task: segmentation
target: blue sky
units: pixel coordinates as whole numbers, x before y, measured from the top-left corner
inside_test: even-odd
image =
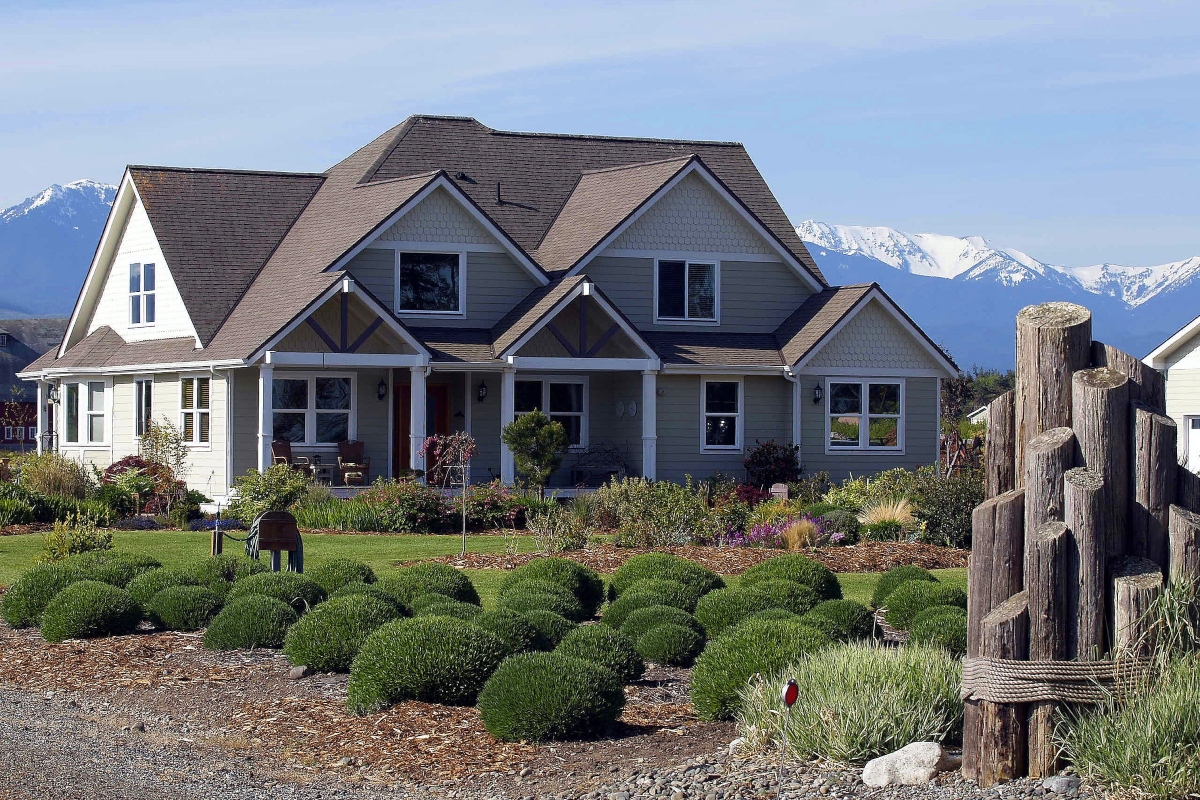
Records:
[[[924,0],[881,2],[617,2],[203,3],[0,2],[0,207],[55,183],[86,177],[116,182],[126,162],[319,171],[412,112],[464,114],[503,129],[735,140],[744,142],[792,219],[886,225],[909,231],[981,236],[1055,263],[1154,264],[1200,254],[1200,4],[1192,2],[988,2]]]

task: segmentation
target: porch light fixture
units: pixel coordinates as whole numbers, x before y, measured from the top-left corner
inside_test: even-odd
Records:
[[[50,403],[57,404],[59,399],[57,384],[51,384],[48,389],[47,398]]]
[[[813,404],[819,404],[823,399],[823,390],[822,385],[818,383],[814,388],[813,395]]]
[[[382,401],[387,397],[388,389],[386,379],[381,378],[377,386],[377,396],[378,400]]]
[[[484,402],[488,393],[488,388],[484,380],[481,379],[481,381],[477,389],[477,398],[478,402]]]

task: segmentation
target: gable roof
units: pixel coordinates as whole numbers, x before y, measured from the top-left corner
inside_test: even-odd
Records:
[[[582,283],[588,280],[587,275],[575,275],[558,280],[533,291],[498,322],[491,329],[494,353],[501,354],[515,343],[530,330],[554,308],[556,304]]]
[[[186,364],[196,359],[195,341],[190,337],[151,340],[131,343],[126,341],[109,326],[101,326],[69,349],[63,356],[57,358],[57,351],[52,349],[22,370],[22,374],[30,375],[49,370],[97,371],[119,367],[133,367],[152,364]]]
[[[1150,352],[1143,360],[1149,366],[1156,369],[1162,369],[1168,366],[1170,357],[1175,351],[1184,346],[1200,331],[1200,316],[1199,315],[1178,330]]]

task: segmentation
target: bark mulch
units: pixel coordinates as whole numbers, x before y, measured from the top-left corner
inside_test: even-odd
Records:
[[[929,569],[960,568],[967,566],[969,551],[918,543],[878,542],[863,542],[850,547],[829,547],[806,550],[802,553],[820,562],[835,572],[882,572],[896,566],[914,565]],[[685,545],[653,549],[657,552],[669,552],[700,563],[719,574],[731,575],[740,574],[750,567],[790,551],[764,548]],[[557,554],[572,559],[600,572],[611,573],[632,557],[652,550],[600,545]],[[426,559],[469,569],[513,569],[543,555],[538,553],[518,554],[494,554],[468,553],[465,557],[456,555]],[[418,563],[418,560],[395,562],[400,566]]]
[[[32,523],[28,524],[19,524],[4,526],[0,526],[0,536],[10,536],[23,535],[35,533],[44,533],[53,529],[53,525],[48,523]]]

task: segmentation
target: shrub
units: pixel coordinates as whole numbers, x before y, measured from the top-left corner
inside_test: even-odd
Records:
[[[859,522],[865,527],[869,527],[884,524],[889,524],[902,531],[910,530],[916,522],[913,506],[906,497],[888,497],[878,499],[864,505],[858,516]]]
[[[507,574],[501,584],[501,593],[511,585],[528,579],[545,581],[556,584],[570,591],[582,605],[586,616],[594,616],[604,599],[604,583],[598,573],[572,560],[559,557],[547,557],[534,559]]]
[[[779,534],[780,542],[785,549],[794,551],[821,546],[827,543],[829,538],[819,520],[805,516],[787,524]]]
[[[743,621],[756,620],[788,620],[799,621],[801,616],[781,608],[770,608],[764,610],[755,612],[746,617]],[[836,602],[834,601],[825,601],[828,602]]]
[[[804,504],[812,504],[822,500],[823,496],[830,489],[830,477],[827,471],[821,470],[799,479],[788,484],[790,498]]]
[[[52,530],[44,535],[43,540],[44,553],[39,559],[43,561],[58,561],[74,555],[95,551],[110,550],[113,544],[113,537],[110,531],[98,529],[90,519],[74,517],[67,521],[56,521]]]
[[[362,715],[381,710],[404,700],[414,700],[452,705],[468,705],[473,703],[484,683],[507,654],[504,642],[494,634],[472,623],[455,618],[434,616],[412,618],[388,623],[369,636],[351,666],[346,705],[352,713]]]
[[[305,665],[319,672],[348,673],[352,662],[369,635],[383,625],[400,617],[393,602],[381,600],[366,594],[355,594],[330,599],[292,625],[287,632],[282,650],[292,665]]]
[[[646,553],[631,557],[615,571],[611,580],[610,593],[613,598],[617,597],[630,586],[638,581],[648,579],[663,579],[674,580],[692,588],[702,596],[716,589],[722,588],[726,585],[720,576],[697,563],[668,553]]]
[[[74,565],[86,579],[99,581],[118,587],[125,588],[135,577],[161,567],[161,563],[155,559],[141,554],[123,553],[113,550],[98,550],[78,554],[65,559],[62,563]]]
[[[814,517],[821,517],[832,512],[842,511],[831,504],[820,501],[803,506],[803,510],[805,514]]]
[[[789,500],[777,499],[771,499],[754,506],[746,522],[746,531],[749,532],[758,527],[776,527],[781,530],[786,524],[802,515],[802,509],[800,505]]]
[[[902,584],[911,580],[925,581],[933,583],[937,583],[937,578],[925,569],[911,565],[904,565],[887,570],[880,577],[873,591],[871,602],[872,608],[881,608],[889,595]]]
[[[659,598],[659,605],[666,605],[692,612],[699,599],[699,594],[693,587],[687,586],[677,580],[661,579],[645,579],[634,582],[623,591],[622,596],[627,596],[635,594],[643,595],[647,594]]]
[[[932,583],[918,580],[903,583],[885,599],[887,609],[885,616],[888,623],[898,629],[907,630],[914,617],[923,610],[935,606],[948,605],[966,608],[966,594],[960,588],[939,583]]]
[[[635,642],[639,641],[642,636],[651,629],[665,624],[678,625],[691,629],[703,639],[705,631],[703,627],[694,616],[678,608],[661,605],[654,605],[634,610],[628,615],[619,630]]]
[[[453,567],[436,562],[424,562],[402,569],[396,576],[379,581],[379,586],[392,594],[403,603],[410,605],[415,598],[424,594],[440,594],[450,598],[478,605],[480,601],[477,591],[467,576]]]
[[[857,513],[865,506],[886,498],[912,498],[916,495],[918,482],[917,474],[903,468],[895,468],[878,473],[870,478],[862,476],[845,480],[838,486],[827,491],[823,498],[824,501],[843,509]]]
[[[392,531],[391,523],[385,520],[378,507],[367,503],[358,498],[340,499],[333,497],[316,497],[312,491],[289,508],[301,528],[314,529],[328,529],[346,531]]]
[[[529,579],[504,583],[498,594],[498,599],[502,605],[505,597],[515,594],[534,592],[555,595],[567,604],[579,605],[577,599],[570,591],[558,584],[543,580],[533,579]]]
[[[443,603],[453,599],[446,596],[434,593],[420,595],[413,599],[410,605],[411,610],[416,614],[433,605]]]
[[[230,600],[211,622],[204,636],[204,646],[209,649],[224,650],[263,648],[277,649],[283,645],[288,628],[297,621],[298,615],[292,607],[283,601],[261,594],[248,594]]]
[[[685,611],[695,606],[686,602],[687,596],[674,595],[652,591],[640,591],[636,589],[630,589],[608,604],[601,621],[608,626],[615,628],[620,628],[631,613],[642,608],[661,605],[669,605]]]
[[[130,595],[141,607],[145,608],[151,599],[161,591],[169,587],[188,586],[198,586],[202,583],[196,578],[183,570],[161,567],[143,573],[130,580],[126,588]]]
[[[36,520],[32,506],[22,500],[4,498],[0,498],[0,527],[7,526],[29,524]]]
[[[821,759],[844,763],[861,763],[918,741],[954,742],[961,731],[963,708],[959,695],[962,666],[942,651],[928,648],[887,648],[866,644],[832,646],[795,660],[781,668],[763,673],[765,680],[754,681],[746,691],[739,717],[740,734],[751,751],[776,750],[783,735],[784,708],[779,688],[788,677],[796,679],[802,690],[792,710],[793,722],[787,729],[786,751],[791,757],[806,760]]]
[[[467,521],[469,527],[487,529],[520,527],[525,516],[526,498],[514,492],[498,480],[483,484],[473,484],[468,487],[466,495]],[[460,516],[462,508],[462,497],[455,497],[452,502],[454,515]]]
[[[30,454],[19,458],[21,483],[24,488],[36,494],[71,498],[83,501],[94,484],[93,476],[87,466],[80,461],[68,458],[53,452],[47,452],[40,454]]]
[[[704,638],[687,626],[675,624],[663,624],[652,628],[638,639],[636,647],[639,653],[646,661],[667,666],[690,667],[703,649],[705,642]]]
[[[618,544],[637,547],[655,547],[712,540],[722,533],[690,478],[682,485],[667,481],[651,481],[641,478],[613,479],[597,491],[597,516],[601,523],[617,529]],[[675,577],[652,575],[648,577]]]
[[[802,617],[803,622],[821,631],[835,641],[844,642],[871,638],[874,633],[874,618],[869,609],[859,603],[848,600],[828,600],[817,605]]]
[[[761,489],[754,485],[744,484],[738,484],[734,491],[734,495],[739,501],[752,508],[765,501],[771,499],[772,495],[768,490]]]
[[[800,446],[793,444],[783,444],[770,440],[760,443],[756,440],[755,445],[749,449],[743,463],[751,484],[765,489],[776,483],[787,483],[797,480],[801,472],[799,460]]]
[[[533,537],[538,550],[553,553],[579,549],[586,545],[593,529],[588,518],[569,509],[556,507],[546,509],[530,510],[526,518],[526,529]]]
[[[773,558],[751,567],[743,574],[741,586],[747,588],[763,580],[776,579],[789,580],[809,587],[814,590],[821,599],[838,599],[842,597],[841,587],[832,571],[821,564],[804,556],[789,554]]]
[[[76,565],[59,562],[36,565],[21,576],[0,599],[0,615],[12,628],[24,628],[38,625],[44,610],[55,596],[69,585],[84,579]]]
[[[943,648],[956,658],[960,658],[966,654],[967,622],[966,610],[956,606],[933,606],[922,611],[913,618],[909,626],[909,644],[927,644]]]
[[[120,486],[109,483],[102,483],[91,492],[89,499],[107,506],[112,512],[115,517],[128,517],[138,512],[132,495]]]
[[[522,613],[537,610],[550,611],[575,622],[584,620],[584,609],[575,597],[559,589],[555,591],[539,591],[536,585],[538,582],[531,581],[513,586],[499,598],[499,607]]]
[[[830,640],[824,634],[797,621],[779,620],[751,620],[737,626],[721,638],[711,642],[698,659],[693,671],[691,689],[692,704],[701,718],[709,720],[731,719],[740,707],[740,696],[754,674],[775,674],[828,644]]]
[[[541,634],[550,648],[556,647],[566,635],[576,628],[577,624],[551,611],[541,610],[533,610],[521,613]]]
[[[484,725],[493,736],[503,741],[541,741],[588,738],[604,734],[612,725],[625,705],[625,696],[619,679],[610,671],[584,660],[567,657],[557,652],[524,654],[507,659],[487,682],[479,696],[479,708]]]
[[[377,585],[354,581],[342,586],[330,594],[330,599],[355,595],[362,595],[369,596],[391,605],[400,616],[411,616],[412,610],[403,604],[392,595]]]
[[[415,616],[448,616],[470,621],[482,614],[483,610],[480,606],[446,598],[439,601],[422,605],[420,609],[415,611]]]
[[[868,541],[901,541],[905,539],[906,529],[901,523],[894,521],[882,521],[875,523],[864,525],[860,528],[860,532]]]
[[[186,572],[202,584],[221,594],[226,593],[232,583],[250,575],[267,572],[267,567],[259,561],[231,554],[224,554],[199,561],[186,568]]]
[[[504,642],[508,655],[531,650],[550,650],[555,646],[527,619],[520,613],[506,609],[498,609],[493,611],[481,612],[472,622],[496,635]]]
[[[763,598],[764,606],[768,608],[780,608],[798,615],[803,615],[822,601],[815,590],[806,585],[787,580],[777,579],[766,579],[741,589],[750,595]]]
[[[351,582],[360,582],[370,584],[377,582],[374,571],[367,564],[348,558],[336,558],[329,561],[319,564],[308,571],[307,576],[331,594],[338,589]]]
[[[740,588],[727,588],[710,593],[702,598],[697,605],[695,616],[710,639],[715,639],[731,627],[735,626],[754,614],[774,607],[769,595],[765,593],[752,593]]]
[[[641,655],[637,652],[635,642],[617,630],[603,625],[584,625],[568,633],[554,650],[556,654],[582,659],[609,669],[624,683],[636,680],[645,672],[645,664]]]
[[[153,596],[145,606],[149,617],[156,626],[168,630],[190,632],[204,628],[221,609],[222,600],[216,593],[205,587],[190,585],[167,586]]]
[[[289,604],[300,614],[308,611],[327,598],[326,591],[310,579],[300,574],[287,572],[265,572],[247,576],[236,581],[228,594],[229,600],[253,594],[267,596]]]
[[[41,630],[44,640],[51,642],[132,633],[141,618],[140,608],[123,589],[97,581],[86,580],[71,584],[58,593],[45,608],[41,616]]]
[[[262,472],[252,469],[233,480],[236,494],[228,509],[230,515],[239,519],[252,521],[267,511],[285,511],[291,505],[305,496],[310,482],[306,474],[285,464],[275,464]]]
[[[501,432],[501,440],[513,455],[516,470],[540,492],[549,480],[550,476],[560,467],[568,445],[568,439],[562,424],[553,420],[539,409],[520,416],[505,426]]]
[[[443,524],[447,515],[448,506],[440,490],[435,487],[412,481],[400,481],[378,478],[371,487],[357,496],[356,501],[371,508],[383,530],[398,532],[430,532]]]
[[[966,548],[971,547],[972,516],[973,509],[984,500],[983,474],[981,470],[963,470],[944,477],[939,477],[934,467],[923,467],[918,472],[918,485],[916,490],[917,518],[924,523],[923,539],[932,543],[951,547]]]

